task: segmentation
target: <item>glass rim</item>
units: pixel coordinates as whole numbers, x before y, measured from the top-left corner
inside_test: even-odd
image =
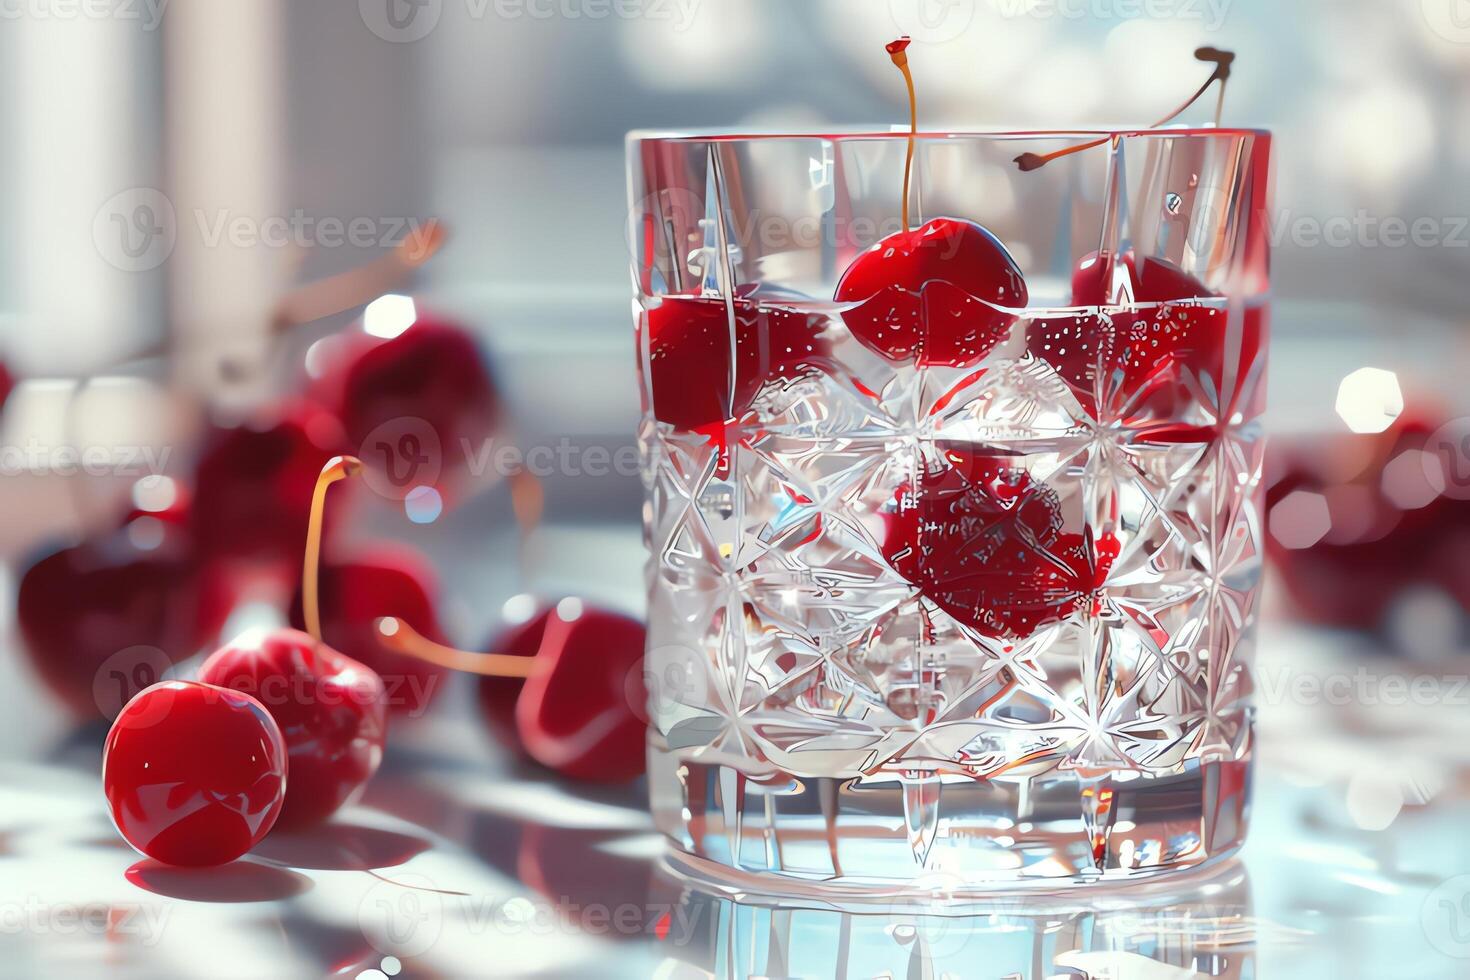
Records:
[[[1237,138],[1250,136],[1270,138],[1271,132],[1264,128],[1252,127],[1178,126],[1101,129],[973,130],[926,130],[913,134],[915,139],[928,142],[961,141],[990,141],[999,142],[1059,139],[1066,140],[1184,138]],[[906,140],[911,136],[907,128],[879,129],[861,128],[820,131],[730,131],[713,128],[690,128],[686,129],[633,129],[625,135],[627,145],[669,143],[748,143],[821,140],[832,142]]]

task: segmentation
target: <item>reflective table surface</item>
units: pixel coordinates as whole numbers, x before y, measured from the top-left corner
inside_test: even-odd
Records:
[[[454,688],[431,716],[400,730],[363,803],[310,834],[273,834],[249,858],[217,870],[173,870],[140,858],[120,840],[106,817],[97,777],[99,732],[76,732],[34,762],[0,764],[0,976],[33,977],[510,977],[975,977],[990,980],[1170,980],[1174,978],[1457,978],[1470,975],[1470,690],[1463,678],[1470,660],[1434,665],[1376,657],[1363,640],[1266,624],[1258,675],[1261,709],[1252,831],[1240,857],[1189,877],[1040,897],[1001,894],[962,906],[873,901],[858,907],[720,892],[672,870],[645,814],[641,786],[592,789],[565,785],[500,757],[472,715],[468,687]]]

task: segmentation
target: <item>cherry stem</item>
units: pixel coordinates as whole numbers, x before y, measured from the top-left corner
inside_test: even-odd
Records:
[[[354,269],[301,286],[286,294],[277,305],[272,318],[272,328],[277,331],[318,320],[369,302],[400,283],[439,251],[447,237],[443,223],[431,218],[394,247],[391,252]]]
[[[1215,127],[1219,127],[1222,117],[1226,85],[1235,55],[1231,52],[1211,47],[1201,47],[1194,52],[1196,60],[1214,64],[1214,70],[1196,92],[1175,109],[1147,128],[1156,129],[1170,122],[1193,106],[1217,80],[1220,84],[1215,116]],[[1026,153],[1014,158],[1021,171],[1026,172],[1038,169],[1053,160],[1102,145],[1116,138],[1115,134],[1044,154]]]
[[[303,615],[307,631],[318,643],[323,643],[319,603],[319,568],[326,493],[333,483],[360,474],[363,465],[358,458],[351,456],[334,456],[324,465],[315,485],[310,510],[302,580]]]
[[[460,650],[428,639],[403,620],[393,617],[383,617],[376,620],[375,625],[380,643],[394,652],[446,668],[489,677],[522,678],[529,677],[535,658],[493,653],[479,653]]]
[[[916,90],[908,63],[906,51],[910,43],[908,35],[886,44],[885,48],[895,66],[900,70],[905,82],[909,104],[910,128],[906,151],[903,182],[903,193],[901,209],[902,230],[906,233],[909,229],[909,206],[912,166],[914,156],[917,133],[917,121]]]

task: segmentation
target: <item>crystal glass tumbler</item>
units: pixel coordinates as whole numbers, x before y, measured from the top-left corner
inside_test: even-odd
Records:
[[[1234,851],[1245,835],[1252,749],[1251,634],[1261,562],[1261,417],[1266,359],[1268,134],[1240,129],[1170,129],[1119,133],[905,134],[766,136],[632,134],[628,142],[636,338],[643,398],[642,441],[649,592],[650,791],[655,820],[686,865],[717,877],[778,876],[794,889],[871,891],[933,878],[973,885],[1112,880],[1195,866]],[[1013,159],[1097,140],[1097,145],[1023,172]]]

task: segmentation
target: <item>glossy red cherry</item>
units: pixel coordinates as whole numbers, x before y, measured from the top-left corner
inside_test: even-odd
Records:
[[[437,590],[430,566],[409,548],[380,546],[348,560],[323,563],[320,573],[320,602],[323,640],[328,646],[376,672],[382,679],[390,713],[415,717],[426,711],[443,685],[446,673],[441,667],[419,660],[395,655],[382,647],[375,624],[385,613],[392,613],[435,642],[444,642],[433,600]],[[291,607],[290,622],[300,629],[306,626],[299,589]]]
[[[858,341],[893,362],[914,362],[921,366],[968,366],[977,362],[1008,337],[1017,316],[1012,310],[1027,305],[1028,294],[1024,278],[1010,254],[996,237],[976,223],[951,218],[936,218],[915,229],[890,235],[856,258],[839,280],[835,300],[850,305],[841,316]]]
[[[447,493],[469,474],[470,464],[496,432],[502,409],[500,395],[486,366],[486,357],[469,333],[449,319],[417,311],[405,297],[414,318],[401,333],[385,338],[358,332],[329,346],[318,382],[313,387],[316,397],[342,421],[348,448],[392,486],[406,493],[418,485],[435,485]]]
[[[505,745],[517,745],[519,740],[515,725],[515,705],[524,686],[525,678],[521,676],[484,676],[479,677],[478,698],[483,717],[498,742]],[[513,657],[533,659],[539,652],[548,621],[555,613],[554,607],[547,607],[497,635],[486,646],[487,650]]]
[[[1240,383],[1259,359],[1265,339],[1265,317],[1260,309],[1247,309],[1240,321],[1239,352],[1229,351],[1228,311],[1209,301],[1218,297],[1194,278],[1166,261],[1149,257],[1137,260],[1131,251],[1116,261],[1106,253],[1086,256],[1074,272],[1072,305],[1092,308],[1083,313],[1037,319],[1027,332],[1030,352],[1054,368],[1089,416],[1126,419],[1141,434],[1154,441],[1194,442],[1211,440],[1216,427],[1181,422],[1206,397],[1222,397],[1217,388],[1231,375],[1238,390],[1223,393],[1227,404],[1213,406],[1219,424],[1243,408],[1230,400],[1262,386]]]
[[[1029,297],[1023,276],[1007,250],[993,234],[973,222],[941,216],[911,231],[909,219],[910,182],[917,134],[917,102],[907,54],[910,38],[902,37],[884,47],[903,76],[909,97],[910,125],[902,187],[901,229],[858,256],[841,276],[834,298],[848,307],[841,314],[851,333],[865,346],[891,361],[929,366],[968,366],[977,362],[1008,336],[1017,316],[1010,310],[1026,306]]]
[[[1217,296],[1193,276],[1165,260],[1147,256],[1139,262],[1133,250],[1129,250],[1116,260],[1110,252],[1091,253],[1083,258],[1074,271],[1072,281],[1072,306],[1104,306],[1126,301],[1119,287],[1115,285],[1121,271],[1122,285],[1135,303],[1161,303]]]
[[[229,609],[222,598],[200,599],[215,595],[191,558],[186,534],[176,526],[145,516],[113,532],[43,557],[22,575],[17,598],[17,619],[31,662],[45,685],[79,717],[95,716],[100,710],[114,710],[143,688],[163,679],[161,671],[190,657],[216,633]]]
[[[586,607],[580,600],[566,598],[508,635],[513,648],[486,654],[460,651],[427,641],[390,616],[379,623],[383,643],[394,651],[481,675],[492,684],[481,689],[481,702],[494,729],[504,731],[505,707],[514,691],[514,728],[519,744],[533,760],[570,778],[600,782],[627,781],[644,771],[645,729],[643,710],[646,698],[642,667],[646,630],[640,622],[612,612]]]
[[[1060,621],[1077,612],[1095,611],[1108,572],[1119,551],[1116,538],[1064,532],[1059,500],[1054,490],[1002,459],[953,449],[945,451],[946,461],[925,469],[915,484],[900,488],[894,512],[886,519],[884,554],[894,569],[958,621],[992,637],[1025,638],[1044,625]]]
[[[516,727],[527,753],[543,765],[571,778],[602,782],[622,782],[643,773],[646,765],[646,725],[640,713],[646,698],[641,668],[646,636],[645,626],[634,619],[599,609],[577,609],[563,601],[548,619],[534,665],[516,704]]]
[[[126,841],[147,856],[168,864],[194,866],[225,864],[247,852],[271,830],[281,809],[287,786],[287,752],[280,730],[264,707],[246,695],[197,682],[168,681],[144,690],[128,703],[113,724],[106,740],[103,759],[103,786],[114,823]]]
[[[299,561],[313,492],[322,460],[342,450],[342,428],[332,416],[318,407],[294,403],[278,419],[213,430],[207,436],[196,471],[192,526],[201,554],[208,558],[236,558],[295,563]]]
[[[321,821],[358,796],[381,762],[386,726],[383,682],[372,670],[296,630],[250,631],[213,653],[199,669],[201,682],[246,693],[264,706],[278,725],[287,748],[291,777],[278,823],[283,827],[297,827]]]
[[[681,430],[692,431],[715,427],[748,411],[765,385],[787,383],[830,364],[831,346],[820,317],[737,298],[728,309],[722,297],[665,296],[646,313],[649,354],[649,380],[654,417]],[[731,380],[732,312],[736,371]]]

